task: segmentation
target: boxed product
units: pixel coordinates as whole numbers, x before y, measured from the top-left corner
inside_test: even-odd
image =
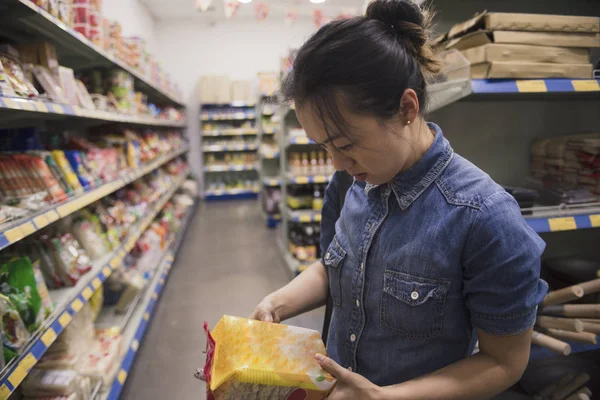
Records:
[[[487,62],[510,62],[514,61],[542,63],[569,64],[588,64],[589,60],[589,50],[579,48],[547,47],[527,45],[507,44],[499,44],[493,43],[462,50],[462,55],[472,64],[477,64]]]
[[[321,368],[314,358],[315,353],[325,354],[325,347],[318,332],[312,330],[280,324],[276,324],[250,320],[238,317],[224,316],[210,333],[205,322],[205,329],[207,336],[207,359],[204,371],[204,377],[207,382],[207,399],[219,400],[224,399],[264,399],[283,400],[299,398],[310,400],[320,400],[326,397],[335,384],[335,380]]]
[[[592,74],[592,64],[559,64],[545,63],[523,62],[497,62],[487,63],[476,64],[471,66],[471,78],[476,79],[505,78],[580,78],[584,79],[591,78]]]

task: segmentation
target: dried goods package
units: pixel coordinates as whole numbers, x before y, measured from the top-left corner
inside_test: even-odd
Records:
[[[204,376],[207,382],[207,399],[214,400],[320,400],[326,397],[335,383],[334,379],[321,368],[314,358],[315,353],[325,353],[325,347],[317,331],[280,324],[267,323],[229,316],[224,316],[210,333],[206,323],[205,328],[207,335],[207,359],[204,371]]]

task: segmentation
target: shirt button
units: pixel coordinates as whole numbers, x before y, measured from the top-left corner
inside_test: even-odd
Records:
[[[360,307],[360,303],[358,299],[356,301],[356,306],[359,307]]]
[[[351,334],[350,338],[351,342],[355,342],[356,340],[356,336],[355,334]]]
[[[330,252],[326,253],[325,258],[327,261],[330,257],[330,253],[328,253]]]
[[[361,263],[360,268],[361,273],[364,269],[364,263]]]
[[[419,297],[419,293],[417,291],[413,291],[411,294],[411,298],[414,300],[417,300]]]

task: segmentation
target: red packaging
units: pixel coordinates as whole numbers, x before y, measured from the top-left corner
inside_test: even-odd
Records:
[[[33,156],[31,158],[31,163],[34,170],[38,175],[45,185],[50,196],[53,200],[61,201],[67,197],[67,196],[63,189],[61,188],[59,183],[54,177],[48,166],[41,157]]]
[[[85,23],[87,24],[75,24],[73,28],[74,28],[75,31],[80,33],[86,37],[87,38],[89,38],[90,34],[90,28],[89,24]]]
[[[75,25],[80,24],[89,24],[91,23],[90,18],[91,20],[91,11],[89,6],[85,5],[74,5],[73,8],[74,21]]]

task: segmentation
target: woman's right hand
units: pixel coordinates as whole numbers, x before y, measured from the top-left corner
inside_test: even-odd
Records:
[[[278,314],[273,301],[269,295],[263,299],[255,309],[251,317],[251,319],[257,320],[265,322],[272,322],[277,323],[281,322],[281,318]]]

